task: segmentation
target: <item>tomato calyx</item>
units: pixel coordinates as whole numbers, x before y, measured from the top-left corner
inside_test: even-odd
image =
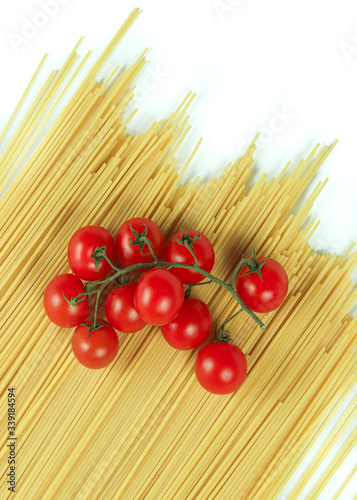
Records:
[[[271,254],[268,256],[259,264],[256,254],[255,250],[253,248],[253,260],[251,260],[244,258],[243,257],[242,262],[248,269],[248,271],[242,275],[242,277],[253,273],[257,273],[261,281],[263,281],[261,270],[264,265],[266,261],[270,256]]]
[[[85,294],[79,294],[79,295],[75,297],[71,297],[71,300],[69,300],[66,296],[62,290],[62,294],[64,299],[69,305],[73,307],[76,306],[85,300],[86,297]],[[83,295],[82,299],[78,297],[82,297],[81,296]]]
[[[189,232],[182,229],[181,228],[181,233],[182,235],[181,239],[177,238],[175,238],[176,243],[182,246],[184,246],[188,249],[195,259],[196,263],[197,261],[195,255],[195,250],[194,252],[193,244],[197,239],[201,237],[201,236],[202,235],[198,234],[193,237],[190,236]]]
[[[96,269],[98,273],[99,271],[99,269],[101,260],[108,260],[107,256],[105,251],[107,247],[105,246],[101,247],[97,247],[94,252],[92,256],[92,258],[96,264]]]
[[[218,336],[217,333],[217,328],[216,326],[215,333],[215,338],[216,342],[222,342],[226,343],[230,341],[231,338],[230,333],[225,327],[228,323],[245,310],[242,307],[238,312],[233,315],[221,325]]]
[[[146,225],[144,223],[144,232],[140,233],[134,230],[132,226],[130,224],[130,229],[132,233],[135,237],[135,239],[130,239],[130,244],[133,246],[138,245],[140,249],[140,253],[142,253],[144,247],[148,240],[146,237],[148,233],[148,229]]]
[[[143,224],[144,228],[144,232],[140,233],[134,230],[132,226],[130,224],[130,229],[132,233],[135,238],[134,239],[130,238],[130,245],[134,246],[138,245],[140,250],[140,252],[142,255],[144,246],[147,245],[149,249],[155,263],[157,263],[158,259],[154,252],[151,240],[147,237],[148,232],[148,228],[146,224]]]
[[[94,293],[96,293],[95,311],[94,309],[94,313],[93,322],[92,324],[88,323],[83,323],[82,325],[86,326],[89,328],[88,333],[88,338],[92,332],[106,325],[106,323],[97,323],[98,308],[100,296],[102,290],[100,289]]]
[[[222,343],[226,343],[230,342],[231,338],[229,331],[223,328],[223,324],[219,330],[219,332],[217,335],[217,325],[215,328],[215,342]]]
[[[94,323],[90,324],[90,323],[81,323],[81,326],[85,326],[89,328],[88,333],[88,338],[92,332],[101,328],[102,327],[107,325],[107,323],[96,323],[94,326]]]

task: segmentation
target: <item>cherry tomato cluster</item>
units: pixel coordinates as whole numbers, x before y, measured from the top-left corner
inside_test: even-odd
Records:
[[[79,362],[88,368],[97,369],[105,367],[116,358],[119,347],[117,331],[130,334],[140,331],[148,324],[160,327],[164,338],[172,347],[181,350],[195,349],[207,341],[212,327],[212,318],[208,306],[201,300],[189,297],[192,287],[214,281],[228,289],[241,305],[244,310],[253,316],[259,324],[263,325],[253,312],[269,312],[279,307],[287,294],[288,282],[286,272],[280,264],[269,258],[256,259],[255,252],[253,262],[243,258],[234,276],[238,275],[237,283],[226,284],[210,274],[215,262],[214,249],[207,237],[195,230],[182,230],[173,235],[166,244],[159,226],[150,219],[139,217],[126,221],[119,229],[116,239],[104,228],[99,226],[86,226],[75,232],[71,238],[68,247],[68,262],[73,274],[63,274],[56,277],[47,285],[44,295],[44,308],[49,319],[58,326],[71,328],[76,327],[72,339],[72,350]],[[198,353],[195,366],[197,380],[207,391],[217,394],[233,393],[243,382],[247,372],[246,358],[241,350],[228,342],[227,330],[222,326],[217,340],[203,346]],[[105,302],[105,320],[97,317],[100,293],[113,280],[118,284],[107,296]],[[90,314],[88,298],[92,294],[96,295],[96,304],[93,318],[89,322],[85,322]]]

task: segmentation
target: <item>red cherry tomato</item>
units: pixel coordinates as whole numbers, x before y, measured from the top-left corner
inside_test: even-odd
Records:
[[[98,324],[102,323],[106,323],[105,325],[96,330],[92,331],[88,337],[89,327],[82,325],[77,327],[72,338],[72,349],[75,356],[81,364],[88,368],[95,369],[103,368],[109,365],[115,358],[117,354],[119,346],[119,342],[118,337],[113,327],[104,321],[97,319]]]
[[[69,301],[85,291],[82,281],[77,276],[70,274],[62,274],[51,280],[47,286],[44,295],[44,307],[47,315],[52,322],[59,326],[68,328],[77,326],[85,320],[89,312],[87,296],[83,301],[74,306],[69,305],[62,294],[64,294]]]
[[[200,299],[185,299],[181,310],[178,315],[174,320],[167,324],[162,326],[161,330],[166,341],[173,347],[180,350],[186,350],[196,348],[206,341],[210,333],[212,323],[211,314],[206,304]]]
[[[261,268],[262,281],[257,273],[253,273],[242,276],[249,271],[248,267],[244,267],[241,272],[237,281],[236,289],[239,296],[243,301],[252,311],[260,313],[268,313],[278,308],[284,300],[288,291],[288,277],[284,268],[276,261],[270,258],[268,258]],[[264,259],[263,257],[258,259],[259,265]]]
[[[137,332],[145,327],[146,323],[139,316],[134,306],[134,294],[138,283],[129,283],[129,284],[119,287],[111,291],[108,296],[105,303],[105,310],[106,316],[110,324],[116,329],[125,333],[132,333]]]
[[[237,347],[228,343],[215,342],[207,344],[201,348],[196,358],[195,369],[197,379],[201,386],[208,391],[214,394],[228,394],[237,390],[245,380],[247,371],[247,364],[246,359],[242,351]]]
[[[191,238],[197,235],[201,236],[193,242],[193,249],[200,267],[207,272],[211,271],[213,267],[215,259],[215,256],[213,248],[208,238],[198,231],[192,230],[186,230],[183,232],[188,233]],[[182,231],[180,231],[170,238],[167,244],[165,252],[165,261],[192,265],[195,263],[193,257],[187,248],[177,243],[176,239],[183,241]],[[193,270],[178,268],[173,268],[169,271],[176,276],[185,284],[192,284],[197,283],[205,279],[205,276]]]
[[[71,270],[80,278],[87,281],[94,281],[102,278],[107,275],[111,268],[110,264],[104,260],[100,260],[99,271],[97,271],[95,262],[93,259],[93,253],[97,247],[105,247],[106,256],[113,262],[115,259],[115,243],[113,238],[109,232],[104,228],[100,226],[85,226],[76,231],[71,238],[68,247],[68,260]]]
[[[182,307],[184,300],[184,289],[180,280],[168,271],[164,269],[155,269],[144,274],[138,282],[134,297],[134,305],[140,317],[146,322],[152,325],[161,326],[171,322],[179,313]]]
[[[149,249],[148,245],[144,245],[140,253],[140,245],[131,245],[131,242],[135,240],[135,237],[131,231],[130,226],[138,233],[143,234],[146,225],[148,231],[146,236],[151,242],[153,250],[158,259],[160,260],[164,253],[164,239],[160,229],[151,219],[139,217],[131,219],[125,222],[119,229],[116,241],[117,251],[120,263],[124,268],[139,263],[152,263],[154,260]]]

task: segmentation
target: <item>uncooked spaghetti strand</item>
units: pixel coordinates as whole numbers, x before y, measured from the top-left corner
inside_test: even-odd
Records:
[[[41,122],[49,118],[49,113],[45,114],[47,108],[56,94],[64,80],[74,65],[78,57],[76,51],[82,40],[81,38],[65,62],[63,66],[57,73],[55,77],[50,83],[45,93],[31,115],[26,120],[21,134],[18,139],[19,143],[14,149],[7,160],[9,165],[9,169],[5,177],[1,180],[0,187],[5,184],[11,175],[19,165],[21,161],[31,146],[36,137],[35,133],[39,134],[41,127]]]
[[[331,449],[341,437],[343,433],[350,424],[355,415],[356,404],[352,401],[348,409],[346,410],[347,416],[343,418],[342,423],[339,425],[337,430],[333,430],[328,438],[322,446],[320,447],[318,455],[314,457],[312,463],[304,474],[303,478],[301,478],[298,484],[293,491],[293,495],[298,496],[306,486],[309,481],[315,473],[318,468],[325,459],[327,455],[331,450]]]
[[[280,414],[277,419],[278,423],[280,420],[280,424],[277,423],[273,425],[279,426],[280,432],[282,433],[284,432],[284,428],[288,423],[288,417],[286,416],[286,412],[290,418],[291,410],[291,406],[296,404],[293,398],[290,402],[284,402],[284,406],[282,406]],[[309,380],[314,380],[314,375],[312,372],[310,376],[307,371],[303,376],[303,383],[306,388],[306,384],[309,384]],[[263,451],[265,439],[263,438],[260,443],[256,443]],[[291,373],[292,379],[297,378],[297,374],[295,371]],[[244,467],[239,466],[240,473],[244,476]],[[318,357],[314,359],[316,365],[315,373],[319,366],[317,362]],[[255,409],[255,415],[259,415],[259,411]],[[229,474],[229,470],[225,467],[226,474]],[[282,372],[280,377],[284,378],[284,374]],[[291,392],[292,395],[296,390],[295,388]],[[323,351],[320,350],[319,355],[323,354]],[[224,474],[221,480],[224,482]],[[239,465],[235,463],[235,468]],[[297,360],[296,364],[299,364]],[[196,487],[197,489],[200,483]]]
[[[31,106],[26,115],[23,121],[23,125],[19,127],[15,135],[1,155],[0,186],[1,190],[5,184],[5,179],[8,178],[8,172],[11,166],[8,164],[7,159],[11,154],[17,143],[21,140],[23,133],[25,127],[27,122],[37,107],[41,100],[46,94],[48,88],[55,77],[56,71],[51,71],[46,80],[39,91],[36,99]]]
[[[356,429],[355,429],[339,451],[337,455],[333,460],[324,473],[313,488],[310,494],[315,497],[319,496],[333,476],[355,446],[357,443],[357,433]],[[292,498],[297,498],[296,496],[292,496]]]
[[[333,500],[338,500],[343,492],[348,486],[350,482],[356,474],[357,472],[357,463],[348,475],[345,480],[340,487],[338,491],[337,491],[332,499]]]
[[[286,444],[288,451],[284,450],[277,457],[276,461],[272,461],[265,473],[252,491],[254,495],[258,489],[260,493],[277,497],[299,465],[317,438],[338,410],[339,406],[350,391],[350,387],[344,381],[352,378],[355,364],[351,366],[346,359],[346,364],[342,372],[332,374],[331,379],[336,381],[331,383],[331,389],[327,386],[325,391],[320,391],[315,406],[326,396],[325,392],[341,391],[339,395],[332,405],[325,405],[325,410],[319,410],[320,413],[321,423],[312,437],[310,426],[313,425],[313,419],[298,426],[293,432],[291,438]],[[287,473],[285,473],[283,478],[275,473],[275,480],[270,474],[271,470],[279,471],[283,465],[284,468],[283,474],[289,465],[291,464]]]
[[[47,52],[43,57],[40,63],[31,79],[24,92],[22,96],[14,110],[10,118],[4,128],[0,136],[0,145],[9,130],[12,125],[19,111],[26,100],[31,89],[38,76],[41,71],[48,56]]]

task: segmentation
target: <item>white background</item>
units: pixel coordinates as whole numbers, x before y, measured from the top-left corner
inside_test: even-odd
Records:
[[[59,68],[81,35],[87,36],[79,52],[94,49],[93,61],[115,33],[133,7],[143,7],[141,15],[105,68],[106,74],[118,64],[129,65],[147,45],[150,49],[147,67],[138,81],[137,114],[132,124],[132,130],[143,131],[152,120],[167,116],[189,90],[197,92],[197,98],[191,109],[193,131],[186,145],[180,151],[182,162],[198,138],[202,135],[205,140],[187,175],[200,173],[203,178],[220,172],[229,160],[235,160],[258,131],[262,132],[256,159],[256,176],[264,171],[274,176],[290,159],[295,163],[309,152],[316,143],[328,144],[338,138],[339,143],[316,177],[316,181],[328,176],[330,181],[312,211],[312,219],[322,218],[322,223],[311,242],[316,250],[342,253],[352,241],[357,241],[357,145],[357,3],[353,0],[301,0],[297,2],[278,0],[181,0],[176,2],[164,0],[136,1],[103,0],[99,2],[80,0],[18,0],[0,3],[0,51],[2,74],[1,82],[0,127],[5,124],[44,53],[51,52],[47,68]],[[332,493],[357,460],[356,453],[343,468],[339,476],[320,498],[332,499]],[[353,499],[353,486],[340,498]],[[44,4],[51,5],[52,16],[46,16]],[[287,489],[280,498],[288,498]],[[343,439],[353,430],[351,425]],[[277,117],[285,115],[284,122]],[[301,498],[306,498],[307,488]]]

